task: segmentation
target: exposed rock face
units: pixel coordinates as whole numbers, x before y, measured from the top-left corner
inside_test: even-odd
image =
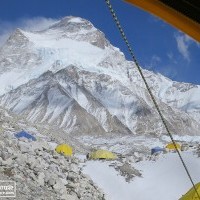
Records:
[[[129,182],[132,178],[136,176],[141,177],[142,174],[136,169],[135,169],[128,163],[126,162],[120,166],[117,166],[116,169],[117,170],[119,171],[121,175],[125,177],[126,181]]]
[[[34,60],[34,63],[39,64],[40,62],[39,55],[36,54],[36,51],[33,50],[33,44],[24,34],[22,30],[18,29],[16,29],[16,30],[8,39],[4,47],[0,49],[0,74],[7,72],[8,72],[14,68],[12,67],[20,68],[23,66],[27,66],[23,69],[25,70],[31,66]]]
[[[84,19],[80,18],[69,17],[65,17],[58,22],[49,27],[46,31],[53,30],[53,31],[57,31],[58,29],[63,31],[61,35],[61,38],[69,38],[80,41],[85,41],[100,48],[105,49],[105,47],[108,47],[109,43],[106,39],[104,34],[100,31],[94,28],[94,26],[88,21]]]

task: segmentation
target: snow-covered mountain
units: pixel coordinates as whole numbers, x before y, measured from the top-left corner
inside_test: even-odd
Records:
[[[158,135],[165,132],[148,94],[133,62],[127,61],[121,51],[117,48],[112,46],[103,33],[94,27],[89,21],[76,17],[65,17],[44,30],[36,32],[29,32],[18,29],[12,34],[8,40],[0,50],[0,75],[1,93],[0,104],[14,112],[22,115],[32,122],[43,123],[48,123],[62,128],[71,133],[94,134],[109,132],[118,133],[137,133],[141,134],[146,133],[154,134]],[[143,69],[144,74],[152,89],[162,110],[171,131],[180,134],[199,134],[200,104],[200,86],[183,83],[174,82],[161,75]]]

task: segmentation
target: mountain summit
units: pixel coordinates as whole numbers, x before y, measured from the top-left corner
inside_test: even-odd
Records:
[[[13,33],[5,44],[0,50],[0,75],[1,91],[0,104],[14,112],[22,115],[34,123],[48,123],[63,129],[68,133],[79,134],[99,134],[106,133],[137,134],[149,134],[158,135],[166,133],[152,103],[150,98],[138,73],[133,62],[126,60],[122,52],[117,48],[111,45],[102,32],[94,27],[90,22],[82,18],[69,16],[62,19],[41,31],[29,32],[18,29]],[[197,135],[200,127],[199,121],[200,117],[200,87],[191,84],[175,82],[159,74],[156,74],[150,71],[142,70],[153,91],[165,117],[171,131],[178,134],[184,134]]]
[[[64,31],[74,33],[72,32],[77,32],[85,30],[86,31],[90,30],[95,29],[93,25],[88,21],[79,17],[68,16],[63,18],[62,19],[49,27],[48,29],[60,29]]]

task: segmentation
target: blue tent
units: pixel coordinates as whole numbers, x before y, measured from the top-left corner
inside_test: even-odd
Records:
[[[164,148],[159,147],[155,147],[151,149],[151,155],[153,155],[155,153],[164,151]]]
[[[36,141],[36,138],[30,134],[24,131],[22,131],[16,134],[15,135],[16,138],[21,138],[22,137],[33,140],[34,141]]]

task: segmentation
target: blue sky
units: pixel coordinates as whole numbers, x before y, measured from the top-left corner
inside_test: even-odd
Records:
[[[188,82],[200,85],[200,69],[199,65],[200,61],[200,44],[194,41],[189,37],[157,18],[120,0],[111,0],[111,1],[123,28],[139,62],[142,67],[162,74],[174,80],[184,82]],[[17,27],[19,27],[23,29],[32,30],[46,26],[55,20],[69,15],[82,17],[92,22],[94,26],[104,32],[107,38],[114,46],[119,47],[128,59],[132,60],[123,41],[115,25],[104,0],[1,0],[0,13],[0,46],[4,42],[10,33]]]

